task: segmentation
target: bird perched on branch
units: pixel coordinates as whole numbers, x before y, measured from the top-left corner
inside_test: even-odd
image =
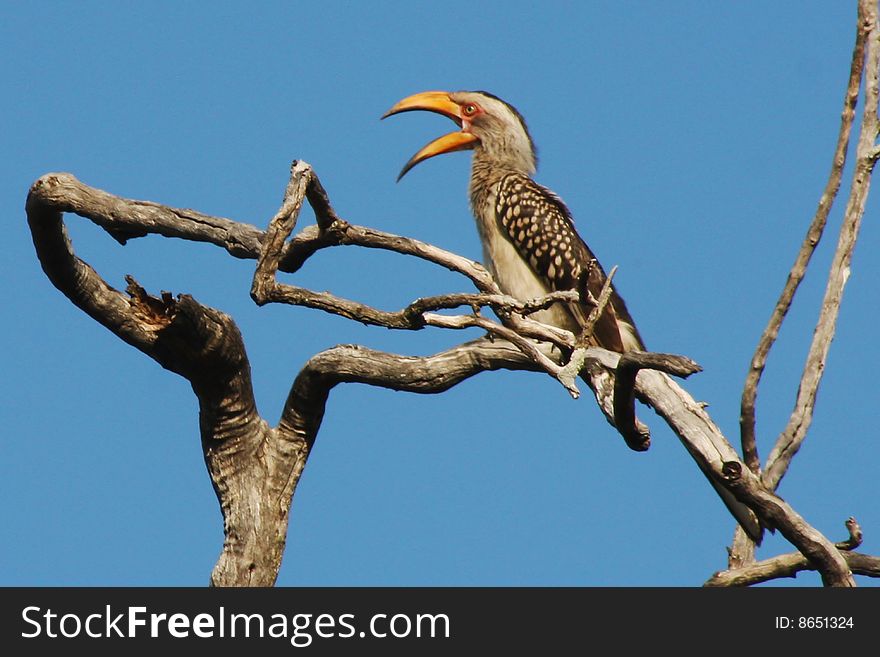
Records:
[[[382,118],[405,111],[422,110],[437,112],[455,121],[461,129],[432,141],[413,156],[402,169],[398,180],[417,164],[439,154],[468,149],[474,151],[469,191],[471,204],[482,243],[485,261],[503,292],[520,300],[536,299],[556,290],[587,290],[597,299],[607,276],[595,256],[575,229],[571,213],[559,197],[532,179],[537,167],[536,150],[523,117],[513,106],[487,92],[447,92],[431,91],[412,95],[395,104]],[[590,343],[618,352],[644,349],[644,345],[622,298],[615,292],[594,327]],[[585,303],[558,303],[531,316],[536,320],[580,334],[593,307]]]
[[[511,105],[488,92],[452,92],[430,91],[409,96],[395,104],[383,117],[414,110],[425,110],[442,114],[457,123],[460,129],[432,141],[415,154],[403,167],[398,180],[417,164],[436,155],[461,150],[473,150],[470,199],[483,247],[485,261],[503,292],[520,300],[542,297],[555,290],[588,290],[597,299],[607,277],[592,252],[577,232],[570,212],[558,196],[532,179],[537,163],[535,147],[522,115]],[[594,326],[588,343],[618,352],[645,350],[644,344],[622,298],[614,291],[604,311]],[[580,334],[593,307],[587,302],[554,305],[533,315],[536,320]],[[752,513],[707,472],[708,478],[735,517],[757,544],[761,539],[761,529]]]

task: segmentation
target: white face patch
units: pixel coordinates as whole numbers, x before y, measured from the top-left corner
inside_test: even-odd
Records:
[[[480,106],[483,112],[476,123],[467,119],[462,118],[462,129],[480,138],[480,147],[491,160],[496,161],[527,175],[534,174],[537,167],[534,146],[523,119],[510,105],[492,96],[477,92],[457,92],[449,95],[452,100],[461,105],[472,103]]]

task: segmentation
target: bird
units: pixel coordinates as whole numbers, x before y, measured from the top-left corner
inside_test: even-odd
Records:
[[[382,117],[420,110],[438,113],[454,121],[460,128],[430,142],[410,158],[399,173],[398,181],[419,163],[441,154],[464,150],[473,150],[469,197],[483,249],[484,260],[502,292],[522,301],[538,298],[557,290],[587,290],[594,299],[598,298],[607,278],[605,271],[575,227],[572,214],[559,196],[533,179],[537,169],[537,151],[524,117],[513,105],[486,91],[427,91],[411,95],[395,103]],[[586,338],[587,344],[622,353],[646,350],[645,344],[622,297],[613,286],[609,302]],[[593,306],[583,301],[558,303],[531,315],[538,321],[581,335]],[[735,518],[757,544],[761,543],[762,529],[753,513],[708,473],[704,473]]]
[[[484,261],[503,293],[522,301],[543,297],[553,291],[586,289],[595,300],[608,278],[600,263],[575,228],[572,214],[559,196],[533,179],[537,166],[536,148],[524,118],[514,106],[486,91],[427,91],[408,96],[394,105],[382,118],[407,111],[422,110],[435,112],[454,120],[461,129],[432,141],[410,158],[401,171],[397,181],[419,163],[437,155],[462,150],[473,150],[472,167],[469,189],[470,203],[482,244]],[[586,339],[587,344],[619,352],[645,350],[644,343],[622,297],[612,285],[611,298]],[[587,301],[555,304],[531,315],[533,319],[580,335],[593,308]]]

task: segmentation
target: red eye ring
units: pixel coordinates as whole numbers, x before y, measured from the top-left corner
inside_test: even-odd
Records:
[[[462,112],[464,115],[469,117],[475,115],[479,111],[479,107],[477,105],[472,103],[467,103],[462,108]]]

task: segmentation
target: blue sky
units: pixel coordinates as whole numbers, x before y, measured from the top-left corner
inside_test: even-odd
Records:
[[[187,383],[125,345],[70,304],[40,272],[22,210],[29,184],[48,171],[69,171],[88,184],[120,195],[186,207],[264,226],[281,201],[291,159],[305,159],[316,168],[339,214],[351,222],[418,238],[477,259],[481,251],[465,197],[470,158],[460,152],[422,164],[397,185],[395,175],[414,151],[451,127],[441,116],[409,114],[380,123],[379,116],[402,96],[428,89],[486,89],[514,103],[526,117],[542,157],[538,179],[566,199],[582,233],[607,267],[619,265],[617,281],[650,349],[689,355],[706,369],[685,384],[737,445],[740,392],[746,367],[826,181],[854,39],[854,2],[688,2],[284,3],[8,3],[0,12],[0,202],[6,229],[2,269],[4,372],[0,385],[0,489],[4,538],[0,545],[0,585],[203,585],[220,550],[223,525],[199,447],[196,401]],[[522,373],[484,374],[440,396],[416,396],[352,385],[337,388],[295,498],[280,585],[697,585],[723,566],[734,523],[672,434],[644,407],[640,413],[655,431],[652,450],[637,455],[611,430],[587,396],[576,402],[546,376]],[[431,354],[480,332],[395,333],[288,306],[255,307],[248,295],[254,262],[234,260],[215,247],[149,237],[121,247],[96,227],[71,215],[66,219],[77,253],[117,287],[130,272],[151,292],[187,293],[234,316],[246,338],[261,414],[274,424],[294,376],[310,354],[349,341],[406,354]],[[837,541],[850,514],[863,524],[866,552],[879,553],[877,344],[878,205],[870,200],[811,433],[779,492],[815,526]],[[342,248],[319,253],[295,279],[300,284],[395,310],[420,295],[469,289],[466,280],[401,256]],[[769,365],[758,406],[760,451],[765,457],[791,409],[841,217],[842,199]],[[781,538],[769,537],[758,557],[790,550]],[[818,577],[803,573],[794,584],[818,584]]]

